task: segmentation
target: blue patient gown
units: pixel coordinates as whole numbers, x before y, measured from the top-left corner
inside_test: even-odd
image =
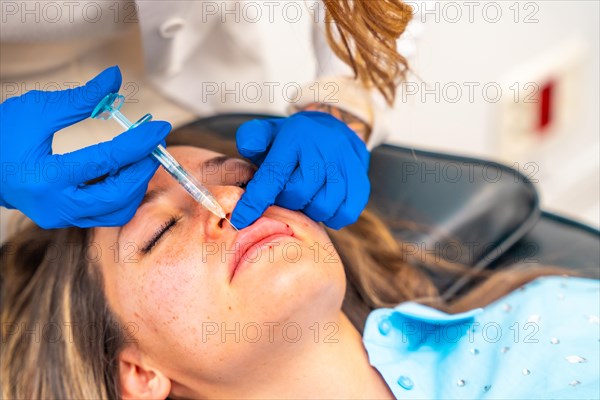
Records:
[[[535,280],[484,308],[452,315],[412,302],[403,303],[393,309],[378,309],[371,312],[366,323],[363,339],[371,363],[383,376],[396,398],[405,399],[600,399],[600,327],[599,323],[600,283],[596,280],[572,277],[543,277]]]

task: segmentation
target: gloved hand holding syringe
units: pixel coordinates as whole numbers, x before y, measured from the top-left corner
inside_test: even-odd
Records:
[[[222,208],[207,188],[200,183],[197,179],[183,168],[163,146],[159,144],[152,154],[172,177],[197,201],[208,210],[219,217],[228,221],[234,229],[237,229],[226,216]],[[94,118],[106,120],[113,118],[124,128],[128,130],[136,127],[152,119],[151,114],[147,114],[135,123],[132,123],[119,111],[124,101],[124,97],[116,93],[110,93],[96,106],[90,117]]]

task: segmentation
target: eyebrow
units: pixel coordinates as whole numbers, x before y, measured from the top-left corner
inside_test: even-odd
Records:
[[[220,155],[222,156],[217,156],[207,160],[203,161],[200,165],[200,169],[202,169],[209,165],[212,166],[218,167],[222,165],[226,162],[230,160],[242,160],[238,158],[225,155]]]
[[[204,161],[199,164],[200,171],[207,166],[212,166],[219,167],[228,161],[233,159],[235,160],[239,158],[224,155],[220,155]],[[146,204],[151,203],[157,199],[166,192],[167,192],[167,188],[158,188],[149,191],[145,194],[138,208],[138,209]],[[120,238],[122,231],[123,227],[122,225],[119,229],[117,236],[117,242],[120,242]],[[242,162],[244,160],[238,159]]]
[[[167,189],[163,188],[158,188],[149,191],[145,194],[139,206],[138,205],[138,209],[142,207],[142,206],[155,200],[167,191]]]
[[[218,167],[222,165],[229,160],[235,158],[223,155],[221,156],[217,156],[210,159],[204,161],[199,164],[199,169],[201,170],[207,166],[213,166]],[[138,208],[145,204],[150,203],[154,201],[159,197],[164,194],[167,190],[166,188],[158,188],[149,191],[145,194]]]

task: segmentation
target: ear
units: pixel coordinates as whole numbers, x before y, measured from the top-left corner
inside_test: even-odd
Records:
[[[139,350],[132,346],[127,346],[119,355],[119,376],[121,391],[121,397],[124,399],[166,399],[170,392],[171,388],[171,383],[170,379],[154,368],[144,365],[140,356]]]

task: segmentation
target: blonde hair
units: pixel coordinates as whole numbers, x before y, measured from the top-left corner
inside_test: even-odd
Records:
[[[0,288],[2,335],[0,370],[2,398],[77,399],[118,398],[119,393],[116,357],[126,340],[126,335],[118,321],[110,310],[105,300],[101,272],[93,264],[86,251],[92,231],[76,228],[45,230],[31,224],[9,240],[0,250],[1,269],[0,278]]]

